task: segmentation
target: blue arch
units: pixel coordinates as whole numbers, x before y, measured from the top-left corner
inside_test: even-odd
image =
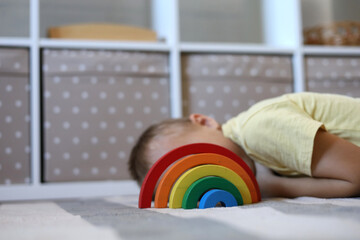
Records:
[[[234,196],[230,193],[226,191],[218,189],[212,189],[205,193],[200,200],[199,207],[200,209],[209,208],[215,207],[218,202],[219,204],[219,202],[226,207],[228,207],[237,206],[237,202]]]

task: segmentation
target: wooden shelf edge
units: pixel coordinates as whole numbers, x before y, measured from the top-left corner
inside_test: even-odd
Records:
[[[110,49],[129,50],[152,51],[159,51],[166,52],[170,51],[170,46],[164,43],[155,42],[136,42],[114,41],[97,41],[85,40],[87,41],[81,40],[63,40],[45,39],[41,39],[39,46],[45,48],[71,48],[82,49],[86,48],[91,49]]]
[[[295,48],[283,47],[274,46],[270,46],[262,44],[249,44],[227,43],[196,43],[188,42],[186,43],[181,43],[180,48],[182,52],[200,52],[219,53],[223,52],[224,53],[238,53],[261,54],[278,54],[291,55],[295,53]]]
[[[340,55],[338,56],[345,55],[343,56],[356,55],[356,56],[360,55],[360,46],[358,47],[351,46],[347,47],[348,46],[304,46],[303,49],[304,54],[309,55]]]
[[[6,37],[0,37],[0,46],[18,47],[29,47],[31,46],[31,42],[30,38],[20,38],[14,37],[16,38]]]

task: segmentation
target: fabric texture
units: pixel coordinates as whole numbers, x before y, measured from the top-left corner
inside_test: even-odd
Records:
[[[182,75],[183,112],[185,117],[192,113],[200,113],[211,116],[221,122],[226,122],[240,112],[246,110],[255,103],[265,99],[276,97],[293,91],[293,84],[291,56],[277,56],[234,54],[214,54],[192,53],[190,54],[183,54],[181,58]]]
[[[102,239],[107,240],[169,240],[192,240],[205,239],[209,240],[228,239],[264,240],[281,239],[320,239],[358,239],[360,235],[360,198],[341,198],[331,199],[309,198],[305,197],[292,199],[281,198],[271,199],[264,199],[259,203],[240,206],[223,208],[223,207],[204,209],[179,209],[159,208],[137,209],[138,196],[134,195],[103,198],[79,199],[33,202],[4,203],[0,204],[0,239],[13,240],[25,240],[72,239],[77,240],[81,239],[92,240]]]
[[[299,175],[303,174],[311,176],[311,162],[314,140],[316,133],[320,128],[360,146],[360,99],[331,94],[307,93],[294,93],[263,101],[255,105],[248,110],[231,119],[222,126],[224,135],[240,145],[252,159],[261,163],[279,173],[285,175]]]
[[[0,48],[0,185],[23,184],[29,184],[31,181],[31,165],[30,160],[31,156],[30,127],[31,122],[30,107],[30,102],[31,90],[29,76],[29,53],[28,49],[22,48]]]
[[[344,57],[334,56],[305,56],[304,63],[306,68],[305,77],[306,79],[307,89],[312,92],[327,93],[333,93],[345,95],[360,98],[360,73],[359,69],[360,63],[360,58],[355,56],[348,56]]]
[[[127,163],[131,149],[139,135],[151,124],[166,119],[170,117],[170,106],[168,56],[163,53],[152,53],[106,50],[87,50],[43,49],[43,80],[44,162],[44,181],[49,182],[80,181],[94,181],[130,179]]]

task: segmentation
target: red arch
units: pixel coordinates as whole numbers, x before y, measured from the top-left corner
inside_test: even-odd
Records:
[[[139,208],[150,208],[151,206],[152,197],[156,184],[160,177],[163,172],[173,163],[179,159],[184,157],[188,155],[202,153],[214,153],[225,156],[233,160],[238,164],[243,167],[250,177],[255,186],[260,202],[260,193],[258,185],[255,177],[252,171],[242,159],[237,155],[231,151],[225,148],[218,145],[206,143],[195,143],[182,146],[171,151],[166,154],[157,161],[152,167],[147,174],[144,180],[140,191],[139,200],[138,204]]]

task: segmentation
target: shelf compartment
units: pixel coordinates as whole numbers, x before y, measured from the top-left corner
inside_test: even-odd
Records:
[[[292,92],[293,87],[292,68],[291,56],[267,55],[224,54],[197,54],[182,54],[183,94],[184,103],[183,107],[185,115],[195,112],[205,114],[213,117],[220,122],[224,122],[237,115],[242,111],[246,110],[255,103],[264,99]]]
[[[318,25],[329,24],[335,21],[346,21],[344,20],[360,21],[360,17],[359,13],[360,3],[358,0],[349,0],[345,1],[331,0],[320,0],[316,1],[310,0],[301,0],[302,24],[304,28],[312,27]]]
[[[30,143],[30,94],[28,61],[29,57],[28,49],[14,48],[0,48],[0,117],[0,184],[28,184],[31,182],[30,171],[30,154],[31,150]]]
[[[180,37],[181,41],[202,42],[239,42],[262,43],[263,41],[262,28],[262,17],[261,0],[243,0],[239,1],[231,0],[220,1],[192,0],[183,0],[179,2],[179,7]]]
[[[1,18],[0,25],[0,37],[19,38],[25,38],[30,36],[29,32],[30,32],[29,28],[30,16],[30,10],[29,0],[2,0],[0,4],[0,14]]]
[[[300,33],[299,28],[299,20],[297,4],[297,0],[280,1],[278,0],[228,0],[222,1],[210,0],[198,0],[194,1],[186,0],[181,0],[179,4],[180,42],[199,42],[204,43],[208,42],[217,43],[240,43],[263,44],[271,46],[297,46],[299,42],[298,37]]]
[[[43,181],[48,182],[111,180],[130,179],[127,164],[130,151],[140,133],[150,124],[170,117],[169,75],[168,54],[151,52],[152,53],[126,51],[57,49],[44,49],[42,53],[43,63],[43,120],[44,124],[43,132],[44,144],[43,149],[44,176]]]
[[[315,27],[331,26],[335,23],[352,21],[350,22],[360,22],[360,17],[359,13],[360,5],[360,1],[356,0],[339,1],[337,0],[320,0],[316,1],[308,0],[300,0],[301,5],[302,21],[302,26],[304,30],[311,29]],[[323,42],[323,40],[319,39],[318,36],[321,32],[313,32],[314,35],[311,40],[314,44],[318,42]],[[333,38],[326,40],[330,44],[335,44],[332,42],[339,42],[336,44],[342,44],[343,41],[340,41],[340,39]],[[330,34],[330,31],[324,32],[329,36],[335,36],[340,38],[341,32],[342,31],[338,32],[335,28],[333,29],[337,35]],[[345,29],[342,29],[344,33],[345,35]],[[357,35],[359,34],[357,29]]]
[[[93,23],[102,23],[121,24],[151,29],[152,23],[151,1],[143,0],[138,1],[124,0],[120,1],[114,0],[108,0],[105,2],[101,2],[93,0],[87,1],[85,2],[81,0],[66,0],[62,1],[52,0],[40,0],[40,37],[43,38],[47,37],[47,32],[50,27],[52,27],[72,24]]]

